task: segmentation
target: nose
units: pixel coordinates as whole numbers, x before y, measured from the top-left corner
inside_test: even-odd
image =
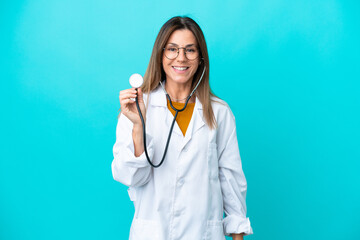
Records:
[[[186,57],[185,50],[184,48],[179,48],[179,51],[177,59],[180,61],[186,61]]]

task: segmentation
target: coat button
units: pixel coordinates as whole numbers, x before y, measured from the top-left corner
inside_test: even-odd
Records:
[[[180,178],[178,181],[178,185],[181,186],[184,184],[184,179]]]
[[[181,215],[182,211],[180,210],[178,210],[174,212],[174,215],[177,216],[177,217]]]

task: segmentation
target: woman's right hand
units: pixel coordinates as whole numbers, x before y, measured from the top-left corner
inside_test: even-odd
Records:
[[[137,88],[137,90],[134,88],[130,88],[132,89],[128,89],[121,91],[120,92],[119,97],[121,108],[121,113],[125,115],[134,125],[140,126],[142,125],[141,121],[136,105],[135,98],[138,97],[139,106],[141,110],[144,120],[145,122],[146,114],[145,105],[143,99],[143,94],[141,88]]]

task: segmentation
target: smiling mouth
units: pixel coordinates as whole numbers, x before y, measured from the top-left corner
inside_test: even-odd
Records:
[[[176,70],[183,71],[188,69],[190,67],[177,67],[173,66],[174,69]]]

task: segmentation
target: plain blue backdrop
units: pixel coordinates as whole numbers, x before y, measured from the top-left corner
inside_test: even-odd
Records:
[[[236,117],[239,145],[248,186],[247,204],[254,235],[244,238],[251,240],[275,239],[279,240],[314,239],[360,239],[360,99],[360,34],[359,1],[334,0],[322,1],[251,0],[237,1],[169,1],[71,0],[53,1],[49,0],[15,1],[5,0],[0,3],[1,114],[0,189],[0,240],[37,239],[127,239],[133,213],[133,206],[128,197],[126,187],[114,181],[111,174],[112,149],[119,106],[118,91],[129,87],[128,78],[134,71],[144,75],[157,33],[164,22],[174,15],[186,15],[195,19],[203,29],[208,44],[211,69],[210,82],[215,93],[229,103]]]

